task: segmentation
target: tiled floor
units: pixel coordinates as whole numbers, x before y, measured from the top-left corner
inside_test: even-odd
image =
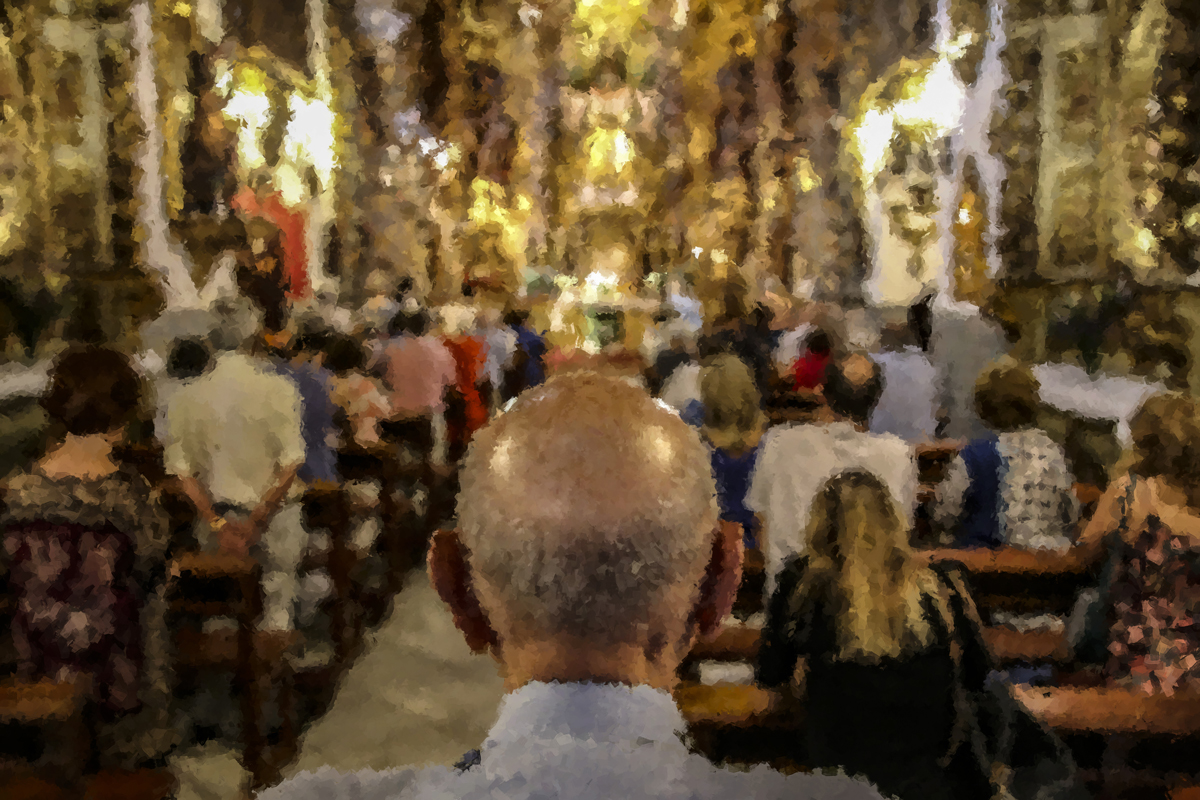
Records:
[[[368,640],[365,650],[341,681],[337,695],[328,712],[303,733],[298,760],[285,771],[285,776],[329,765],[344,771],[431,763],[454,764],[464,752],[479,746],[492,723],[503,689],[492,659],[471,654],[431,587],[423,571],[415,571],[395,601],[391,615]],[[233,751],[211,745],[178,755],[171,766],[180,779],[177,800],[240,800],[245,776]]]

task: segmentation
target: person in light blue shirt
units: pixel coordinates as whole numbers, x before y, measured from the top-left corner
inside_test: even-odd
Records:
[[[429,569],[435,588],[454,614],[456,624],[474,651],[490,653],[499,663],[507,691],[496,722],[484,742],[458,765],[343,774],[331,769],[301,775],[259,796],[265,800],[394,800],[407,798],[604,799],[665,798],[746,798],[876,800],[880,795],[867,785],[842,776],[784,775],[762,766],[741,773],[725,770],[690,752],[681,739],[686,724],[672,697],[678,667],[698,638],[714,635],[733,604],[742,552],[740,536],[719,523],[707,450],[698,433],[639,389],[620,380],[577,371],[556,377],[520,397],[513,407],[478,433],[462,467],[457,531],[438,533],[430,549]]]
[[[932,442],[936,436],[939,396],[938,373],[919,346],[916,333],[908,326],[895,325],[884,328],[881,338],[882,352],[873,356],[873,360],[882,368],[883,392],[870,420],[869,429],[871,433],[896,435],[912,445]]]

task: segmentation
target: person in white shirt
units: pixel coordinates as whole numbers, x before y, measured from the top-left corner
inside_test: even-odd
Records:
[[[295,478],[305,459],[300,396],[293,382],[270,371],[265,362],[249,353],[250,342],[217,335],[212,348],[218,352],[207,374],[178,389],[167,410],[168,435],[164,455],[166,470],[177,477],[199,514],[197,536],[203,548],[241,555],[254,553],[263,565],[264,612],[258,627],[267,631],[285,631],[294,627],[294,607],[298,589],[297,570],[307,542]]]
[[[893,325],[885,328],[881,337],[882,351],[874,356],[874,360],[882,369],[883,393],[870,419],[870,432],[875,433],[891,433],[913,445],[932,441],[936,436],[939,396],[936,370],[918,346],[916,334],[908,325]]]
[[[916,500],[918,477],[913,449],[896,435],[868,433],[868,422],[883,390],[879,367],[865,355],[853,354],[829,366],[824,394],[836,422],[789,426],[772,429],[765,438],[746,499],[747,506],[761,516],[767,574],[766,593],[773,593],[777,577],[788,558],[801,553],[813,498],[829,478],[848,470],[864,470],[878,477],[890,490],[899,508],[905,511],[911,524]]]
[[[867,785],[841,776],[783,775],[764,766],[741,772],[722,769],[688,750],[681,738],[686,724],[672,696],[679,665],[698,638],[714,635],[731,607],[740,574],[741,540],[734,526],[719,526],[707,451],[698,434],[642,391],[616,378],[573,371],[520,396],[514,407],[477,433],[462,468],[457,531],[436,533],[429,555],[429,574],[471,648],[498,660],[507,691],[496,722],[479,749],[469,753],[456,768],[432,767],[341,774],[331,769],[302,774],[259,795],[260,800],[406,800],[418,798],[480,798],[590,800],[658,798],[698,800],[744,798],[875,800],[879,795]]]

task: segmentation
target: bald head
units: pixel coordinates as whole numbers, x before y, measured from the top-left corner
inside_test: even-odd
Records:
[[[514,408],[478,434],[463,465],[458,524],[484,605],[498,606],[530,634],[552,636],[564,632],[612,641],[630,642],[649,625],[671,592],[700,582],[716,522],[715,489],[707,454],[698,434],[640,390],[620,380],[587,373],[561,375],[522,397]]]
[[[827,372],[825,396],[829,408],[837,414],[857,424],[866,424],[882,394],[883,382],[880,366],[866,355],[855,353],[830,363]]]

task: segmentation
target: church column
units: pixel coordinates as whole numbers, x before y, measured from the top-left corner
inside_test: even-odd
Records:
[[[441,24],[441,41],[433,45],[441,48],[450,81],[446,99],[445,137],[456,150],[457,158],[448,159],[446,166],[440,169],[431,212],[434,222],[437,258],[439,267],[432,290],[436,302],[445,302],[460,297],[464,268],[459,238],[462,218],[467,207],[471,174],[465,158],[474,145],[474,132],[466,117],[470,101],[470,77],[467,73],[466,56],[463,50],[463,16],[461,4],[453,3],[446,7],[445,17]]]
[[[837,253],[837,242],[829,215],[833,207],[826,199],[837,168],[837,132],[832,126],[836,99],[830,96],[831,80],[842,49],[841,0],[792,0],[792,10],[796,23],[795,44],[789,56],[793,67],[793,83],[798,106],[794,123],[798,143],[788,154],[789,191],[794,198],[792,234],[793,262],[790,266],[794,285],[788,288],[804,295],[819,279],[833,271]]]
[[[781,57],[781,28],[779,0],[768,0],[756,22],[757,52],[754,64],[755,97],[754,104],[757,137],[752,158],[753,185],[756,213],[751,230],[751,246],[749,255],[743,269],[746,282],[756,293],[766,273],[771,269],[771,235],[784,211],[783,182],[775,177],[776,167],[771,145],[780,138],[783,126],[782,96],[776,77],[776,64]]]

